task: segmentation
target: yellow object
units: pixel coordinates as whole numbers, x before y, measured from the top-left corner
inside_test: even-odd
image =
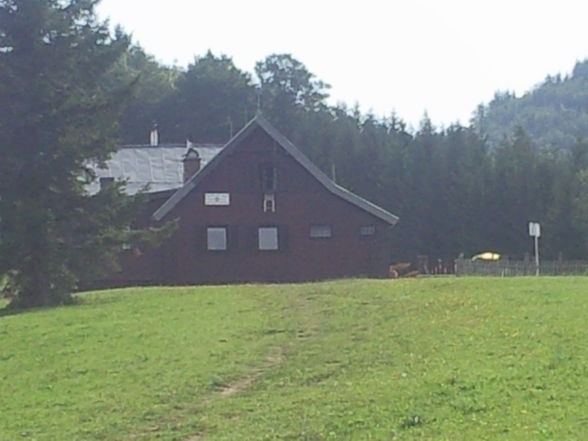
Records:
[[[472,257],[472,261],[478,260],[491,261],[496,261],[500,259],[500,254],[492,252],[485,252],[476,255]]]

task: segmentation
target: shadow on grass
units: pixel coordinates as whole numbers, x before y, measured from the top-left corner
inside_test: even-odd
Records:
[[[20,307],[8,301],[4,300],[0,304],[0,318],[4,317],[13,316],[24,314],[31,314],[61,308],[74,307],[82,305],[83,303],[80,299],[74,298],[67,303],[63,303],[52,305],[43,306],[27,307]]]

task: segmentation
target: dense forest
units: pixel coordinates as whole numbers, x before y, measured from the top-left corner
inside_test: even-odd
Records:
[[[586,137],[588,133],[588,61],[577,63],[570,75],[563,77],[559,74],[554,76],[550,75],[540,84],[518,98],[513,92],[497,92],[491,102],[486,106],[480,105],[474,115],[472,122],[480,135],[485,136],[491,146],[497,145],[516,128],[520,126],[527,132],[537,146],[544,148],[554,147],[561,148],[569,148],[577,139]]]
[[[122,143],[143,143],[153,123],[158,124],[163,141],[225,142],[259,110],[321,168],[342,185],[398,215],[401,220],[393,233],[392,260],[413,260],[419,255],[448,259],[491,249],[517,259],[532,251],[532,242],[527,233],[527,223],[531,220],[541,222],[543,229],[542,250],[545,257],[584,258],[588,242],[588,145],[582,137],[588,133],[588,62],[578,64],[570,77],[550,78],[520,99],[509,93],[497,94],[492,102],[474,112],[471,127],[455,125],[440,130],[425,116],[416,131],[409,131],[401,118],[393,114],[385,118],[360,113],[357,109],[328,105],[329,85],[318,79],[299,61],[287,54],[274,54],[256,63],[254,75],[238,70],[230,57],[208,53],[195,59],[187,68],[163,66],[138,47],[132,47],[113,71],[113,85],[122,78],[136,81],[135,98],[130,101],[119,127],[119,136]]]

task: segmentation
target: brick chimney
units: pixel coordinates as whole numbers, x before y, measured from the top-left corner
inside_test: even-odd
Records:
[[[201,159],[196,149],[192,147],[189,147],[182,161],[184,166],[183,179],[185,183],[194,175],[200,170],[201,164]]]

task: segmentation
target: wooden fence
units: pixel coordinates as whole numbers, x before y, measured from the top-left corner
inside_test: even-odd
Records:
[[[455,262],[455,272],[456,276],[499,276],[503,277],[526,276],[532,276],[536,275],[537,269],[535,263],[531,261],[517,261],[501,260],[493,262],[475,261],[464,259],[457,259]],[[564,275],[588,275],[588,261],[542,261],[539,267],[539,274],[551,276]]]

